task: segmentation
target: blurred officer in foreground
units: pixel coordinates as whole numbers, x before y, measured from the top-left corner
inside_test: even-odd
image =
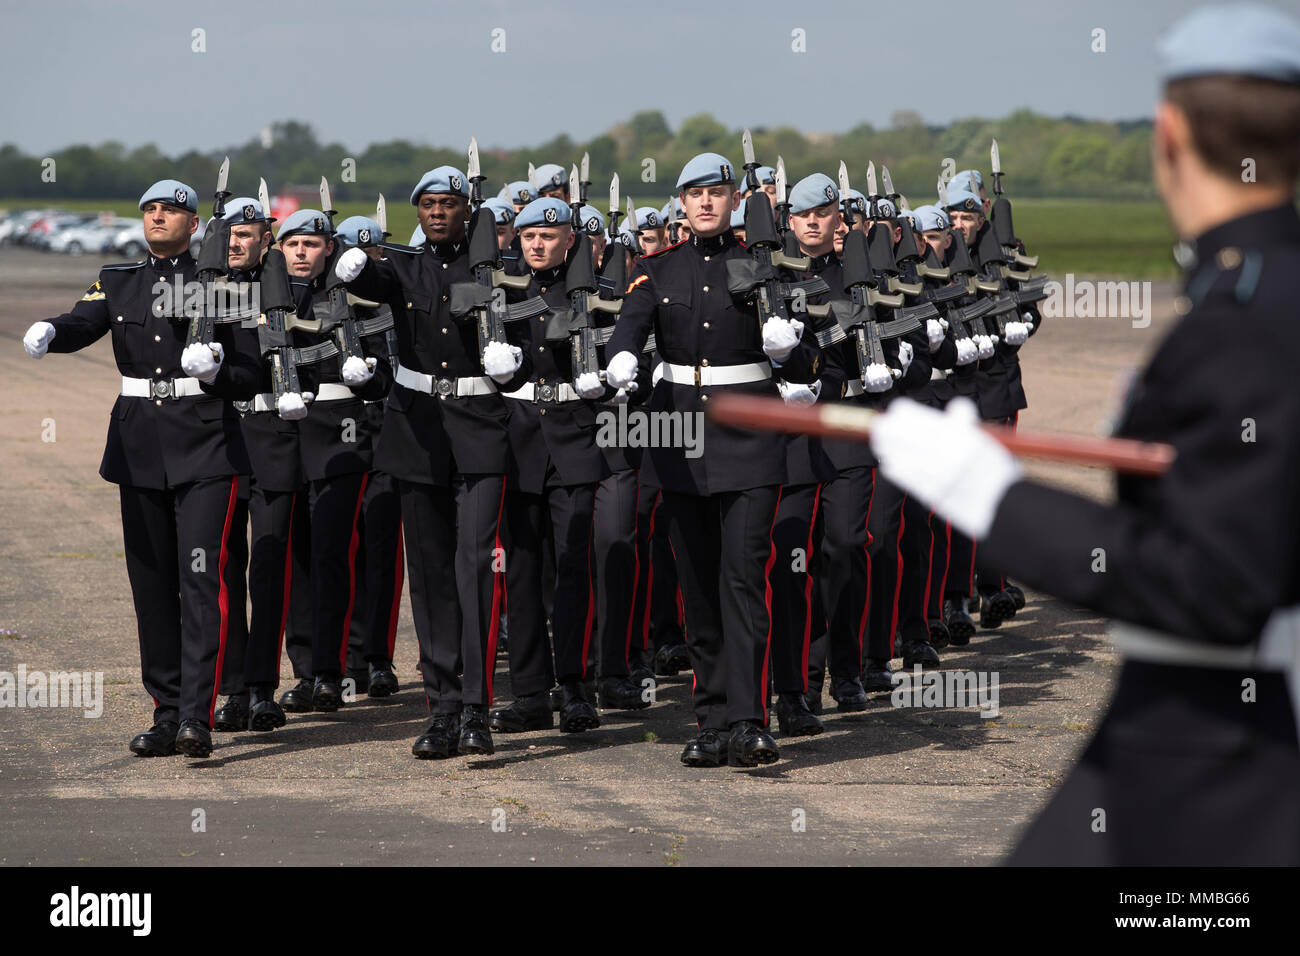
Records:
[[[1300,864],[1300,758],[1296,724],[1300,706],[1300,491],[1300,392],[1293,386],[1300,331],[1292,282],[1300,267],[1300,219],[1293,204],[1300,163],[1300,24],[1273,9],[1235,6],[1202,9],[1179,22],[1159,45],[1164,94],[1156,113],[1152,139],[1155,181],[1182,242],[1186,284],[1177,309],[1183,316],[1136,381],[1116,431],[1123,436],[1172,444],[1177,458],[1161,478],[1119,477],[1115,504],[1105,505],[1023,479],[1017,461],[978,427],[974,407],[958,399],[943,413],[905,401],[892,404],[871,437],[885,475],[929,503],[988,550],[990,557],[1030,585],[1115,618],[1112,635],[1124,658],[1111,708],[1072,774],[1010,859],[1017,864],[1226,865]]]

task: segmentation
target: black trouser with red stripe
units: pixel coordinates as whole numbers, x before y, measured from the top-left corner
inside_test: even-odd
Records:
[[[404,565],[401,535],[401,506],[396,479],[383,472],[371,471],[363,499],[359,528],[362,544],[357,553],[357,598],[348,640],[348,670],[365,671],[367,663],[388,664],[392,660],[404,574]]]
[[[814,588],[813,560],[814,554],[813,530],[820,501],[821,485],[784,485],[772,533],[772,545],[775,555],[770,575],[771,598],[771,663],[775,693],[803,693],[807,691]]]
[[[367,473],[355,473],[310,481],[312,544],[312,592],[314,607],[312,670],[314,677],[341,677],[345,666],[346,644],[352,615],[355,610],[355,556],[360,544],[357,525],[368,477]]]
[[[281,642],[284,633],[290,590],[295,583],[292,552],[303,543],[295,540],[308,531],[298,514],[296,503],[308,500],[308,488],[295,492],[270,491],[258,483],[255,475],[252,480],[249,510],[252,539],[249,567],[249,589],[252,601],[252,618],[244,660],[244,680],[246,684],[278,685]],[[308,582],[297,582],[300,588]]]
[[[680,597],[677,573],[668,532],[668,522],[663,511],[662,494],[658,489],[641,485],[638,489],[637,512],[637,547],[638,573],[633,613],[634,619],[633,649],[653,653],[663,646],[684,644],[684,610]]]
[[[869,596],[870,574],[868,521],[873,499],[874,469],[864,466],[843,469],[838,476],[822,485],[820,504],[821,518],[820,563],[821,573],[819,587],[827,627],[814,634],[810,647],[808,688],[820,692],[828,659],[832,677],[843,679],[859,677],[863,666],[863,643]]]
[[[982,559],[978,546],[976,546],[973,560],[974,564],[976,586],[983,597],[998,593],[1006,588],[1007,582],[1005,575],[1000,568]],[[985,420],[993,424],[1014,428],[1018,420],[1018,412],[1012,416]]]
[[[591,571],[596,593],[595,621],[599,657],[598,672],[601,678],[626,677],[629,673],[628,660],[633,628],[633,601],[638,573],[637,560],[637,472],[630,470],[614,472],[597,485],[594,498],[593,557]]]
[[[285,652],[290,661],[295,679],[310,678],[313,619],[311,576],[310,494],[305,486],[296,496],[293,507],[291,552],[292,582],[283,639]]]
[[[927,601],[926,614],[929,619],[942,620],[944,602],[947,584],[953,531],[950,524],[935,513],[931,512],[929,522],[932,545],[930,556],[930,579]]]
[[[870,605],[867,617],[866,658],[885,662],[897,655],[895,644],[900,583],[900,542],[904,526],[903,513],[906,493],[877,475],[869,522],[872,541],[870,548]]]
[[[932,555],[934,544],[931,520],[933,512],[912,496],[908,496],[903,507],[903,528],[900,540],[901,561],[897,615],[897,631],[900,642],[929,641],[929,628],[927,622],[930,589],[940,587],[939,581],[932,581]]]
[[[700,729],[725,729],[742,720],[766,724],[767,664],[771,627],[768,576],[775,556],[770,539],[780,496],[780,486],[765,486],[751,489],[698,496],[665,491],[663,495],[685,608],[687,644],[694,671],[694,708]]]
[[[490,705],[492,698],[492,680],[502,595],[498,573],[507,566],[498,541],[505,483],[502,475],[457,476],[451,487],[398,480],[412,611],[419,647],[419,665],[429,709],[441,713],[459,713],[464,705]]]
[[[247,572],[249,561],[249,543],[248,539],[250,480],[241,480],[228,540],[229,561],[232,571],[229,606],[229,627],[226,653],[223,664],[220,693],[226,695],[240,693],[245,689],[244,672],[244,657],[249,635],[249,624],[247,602]]]
[[[237,505],[239,477],[227,476],[196,481],[165,490],[120,485],[124,551],[137,619],[143,684],[155,703],[154,721],[196,719],[211,727],[229,633],[232,588],[238,570],[230,557],[228,541]]]
[[[541,495],[512,490],[507,492],[505,507],[510,546],[506,560],[507,616],[510,641],[510,670],[512,691],[516,697],[548,691],[554,683],[587,680],[594,607],[590,562],[596,485],[554,486],[548,483]],[[555,578],[551,621],[554,638],[553,668],[547,636],[543,570],[544,552],[553,547]]]

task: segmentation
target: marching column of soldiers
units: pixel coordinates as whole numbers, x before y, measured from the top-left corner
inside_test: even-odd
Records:
[[[994,148],[995,215],[978,169],[941,179],[938,202],[914,209],[869,165],[864,193],[820,172],[787,187],[784,165],[759,166],[746,133],[744,167],[708,152],[685,164],[668,205],[619,208],[615,181],[607,214],[587,202],[587,170],[544,164],[485,200],[475,145],[466,172],[446,165],[421,175],[410,196],[420,223],[410,246],[387,242],[386,210],[336,223],[325,182],[320,209],[300,209],[275,227],[264,181],[257,196],[230,200],[223,165],[212,220],[196,262],[186,250],[199,221],[196,190],[172,179],[153,184],[140,198],[150,253],[143,263],[107,266],[71,312],[34,325],[24,341],[30,355],[80,350],[110,332],[123,386],[112,412],[101,475],[120,486],[127,563],[139,628],[143,682],[155,702],[154,725],[129,743],[138,756],[210,755],[213,732],[275,731],[295,713],[338,711],[356,692],[387,698],[401,688],[392,662],[402,586],[408,583],[428,722],[410,749],[418,759],[494,753],[494,735],[554,728],[576,734],[600,726],[600,710],[637,711],[653,705],[655,678],[693,670],[692,700],[698,731],[680,757],[689,766],[756,766],[780,759],[775,737],[822,733],[823,687],[840,712],[860,711],[895,684],[893,666],[938,668],[942,649],[1013,617],[1025,598],[967,537],[878,473],[869,445],[751,431],[707,418],[710,402],[727,393],[883,408],[901,394],[935,407],[967,395],[987,421],[1013,424],[1025,404],[1017,352],[1039,327],[1043,282],[1015,234]],[[680,441],[639,443],[600,425],[640,417],[681,423]],[[157,281],[201,284],[203,306],[159,308]],[[496,708],[495,659],[508,655],[511,700]],[[277,698],[283,653],[296,681]],[[260,297],[251,308],[234,294],[252,288]]]

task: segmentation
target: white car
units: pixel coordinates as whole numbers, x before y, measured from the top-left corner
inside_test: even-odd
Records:
[[[107,221],[99,220],[77,227],[61,230],[49,239],[49,247],[51,251],[77,255],[88,253],[97,254],[111,251],[110,244],[114,238],[130,221],[114,217]]]
[[[115,251],[129,259],[137,260],[143,257],[147,248],[142,220],[134,220],[115,234],[108,251]],[[206,231],[206,221],[200,215],[198,228],[191,238],[190,252],[197,257],[199,246]]]

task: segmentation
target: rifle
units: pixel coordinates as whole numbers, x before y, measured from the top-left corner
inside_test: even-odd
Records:
[[[877,322],[872,312],[879,305],[896,308],[902,305],[903,295],[881,295],[875,282],[865,233],[852,228],[855,218],[852,201],[849,197],[848,169],[841,161],[839,173],[844,218],[849,230],[844,239],[842,259],[845,291],[850,297],[850,303],[832,302],[831,307],[842,336],[828,342],[849,338],[853,340],[858,359],[860,380],[864,390],[867,383],[867,368],[874,364],[889,366],[893,379],[902,378],[902,371],[887,365],[883,349],[883,340],[900,337],[923,328],[923,321],[913,314],[899,315],[891,321]]]
[[[1021,266],[1028,270],[1038,265],[1038,256],[1030,257],[1019,252],[1019,242],[1015,236],[1010,202],[1004,196],[1001,181],[1004,174],[1001,168],[999,148],[995,138],[990,150],[993,187],[996,198],[991,211],[991,221],[998,241],[1011,264]],[[1015,272],[1008,267],[1006,277],[1019,281],[1027,281],[1031,278],[1028,272]]]
[[[566,271],[565,290],[571,304],[568,317],[556,316],[557,321],[552,323],[558,326],[553,334],[556,338],[567,337],[570,345],[571,371],[575,378],[589,372],[600,373],[600,362],[591,321],[591,309],[598,297],[599,287],[595,278],[590,239],[580,217],[581,209],[586,202],[588,156],[584,153],[581,177],[577,166],[572,166],[570,178],[571,221],[575,239]],[[613,304],[621,309],[621,301]]]
[[[776,191],[776,199],[775,212],[777,229],[781,236],[783,253],[789,258],[798,259],[803,255],[790,224],[790,213],[791,205],[788,199],[788,182],[782,156],[778,155],[774,176]]]
[[[449,312],[456,320],[463,320],[472,315],[476,324],[480,356],[490,342],[507,343],[504,323],[506,310],[494,292],[497,288],[526,289],[530,280],[528,276],[510,276],[505,273],[497,241],[495,214],[483,204],[482,184],[486,177],[482,176],[476,139],[471,138],[468,153],[469,163],[467,171],[471,185],[471,217],[468,232],[469,263],[474,276],[474,281],[451,284]],[[530,163],[530,177],[534,174]]]
[[[343,251],[341,243],[335,243],[334,253],[326,269],[326,306],[324,316],[317,316],[322,319],[320,331],[331,331],[340,359],[340,367],[350,358],[366,359],[345,284],[336,274],[334,265]],[[332,231],[335,211],[332,207],[330,187],[326,178],[322,177],[319,189],[322,209]]]
[[[229,224],[225,219],[225,202],[231,195],[227,188],[230,157],[226,157],[220,167],[214,199],[212,218],[200,246],[197,268],[198,279],[205,287],[204,302],[190,318],[185,343],[186,347],[196,344],[211,345],[215,340],[215,316],[206,306],[214,302],[218,279],[228,276]],[[218,354],[213,350],[214,359]]]
[[[265,255],[261,273],[261,303],[266,321],[258,325],[259,348],[263,356],[268,356],[271,364],[273,393],[278,407],[280,398],[287,393],[302,393],[297,368],[296,350],[291,347],[288,326],[288,317],[296,313],[296,305],[291,289],[285,257],[278,247],[273,246]]]

